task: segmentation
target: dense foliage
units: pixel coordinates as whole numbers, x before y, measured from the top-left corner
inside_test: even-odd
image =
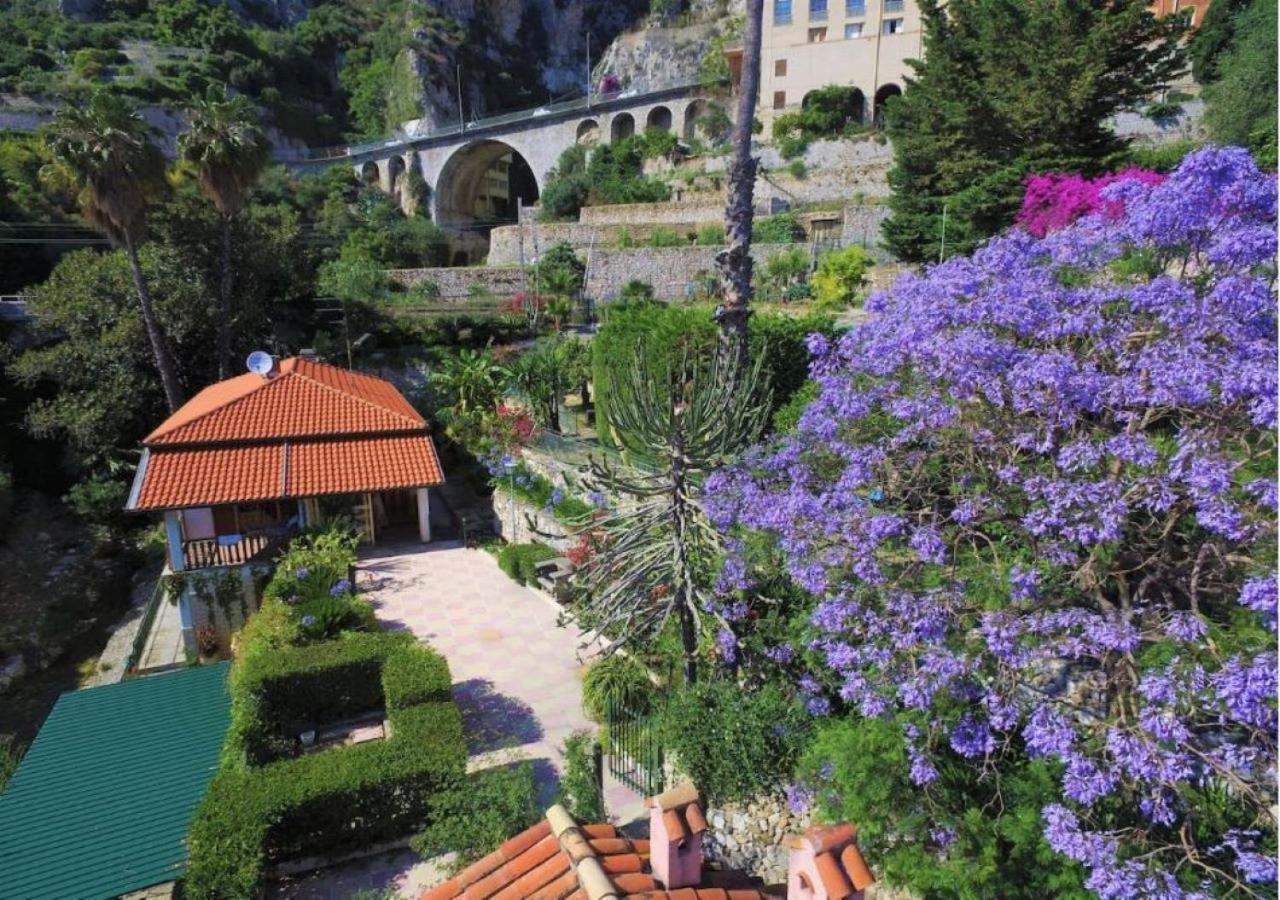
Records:
[[[545,221],[557,221],[576,218],[582,206],[625,203],[657,202],[667,200],[670,192],[664,181],[643,174],[642,165],[645,158],[670,152],[674,147],[674,137],[669,141],[659,136],[662,132],[646,133],[590,148],[583,145],[573,145],[562,153],[540,197],[540,216]]]
[[[770,654],[801,667],[810,710],[888,726],[915,790],[913,807],[937,821],[933,833],[884,828],[885,840],[947,855],[958,832],[974,827],[936,799],[954,765],[979,789],[1003,795],[1006,779],[1028,771],[1024,757],[1050,764],[1055,790],[1038,811],[1044,838],[1056,852],[1083,865],[1087,888],[1106,898],[1271,894],[1275,878],[1276,652],[1276,180],[1260,173],[1245,150],[1209,148],[1192,154],[1160,185],[1124,180],[1103,191],[1103,200],[1124,201],[1123,217],[1089,216],[1040,240],[1016,230],[976,252],[903,278],[866,304],[872,318],[838,341],[813,340],[813,374],[821,388],[793,434],[765,447],[709,486],[718,523],[759,532],[775,540],[791,577],[816,599],[805,637]],[[738,559],[723,574],[725,590],[748,587],[753,573]],[[1002,807],[987,805],[980,814],[999,823]],[[818,778],[819,793],[841,787]]]
[[[505,841],[536,823],[542,816],[532,763],[517,762],[512,764],[484,769],[469,774],[457,786],[439,793],[432,799],[431,824],[410,842],[414,850],[425,859],[449,852],[457,853],[453,866],[460,868],[495,850]]]
[[[807,93],[800,110],[777,115],[772,124],[772,136],[783,157],[789,159],[802,156],[810,140],[839,137],[861,130],[865,104],[861,91],[854,87],[832,84]]]
[[[594,761],[594,755],[597,744],[595,736],[587,731],[578,731],[567,737],[563,746],[564,768],[557,791],[557,802],[563,804],[579,822],[604,822],[607,816],[601,786],[596,779]]]
[[[798,702],[776,685],[746,688],[730,680],[714,680],[686,686],[672,696],[662,714],[661,727],[664,744],[676,757],[678,767],[693,780],[704,797],[712,802],[746,800],[760,792],[777,788],[794,768],[800,752],[808,744],[813,722]]]
[[[1156,18],[1143,0],[1083,4],[1065,0],[1025,3],[1018,0],[923,0],[923,61],[910,63],[916,69],[902,96],[890,101],[887,119],[895,160],[889,175],[892,213],[882,229],[885,243],[898,258],[915,262],[972,251],[980,242],[1008,226],[1016,213],[1026,175],[1047,171],[1078,171],[1090,176],[1104,170],[1124,145],[1107,122],[1118,110],[1140,107],[1182,69],[1179,39],[1185,26],[1180,16]]]
[[[1205,123],[1212,138],[1219,142],[1237,144],[1249,147],[1263,168],[1275,169],[1277,165],[1277,68],[1277,0],[1253,0],[1247,4],[1221,3],[1210,6],[1210,14],[1225,17],[1230,9],[1231,35],[1219,53],[1213,54],[1204,95],[1206,103]]]
[[[347,852],[356,847],[404,837],[433,823],[436,798],[453,794],[463,779],[466,755],[460,714],[450,698],[450,673],[442,658],[406,634],[346,634],[334,640],[237,661],[232,676],[233,729],[229,732],[223,762],[192,822],[185,892],[189,897],[223,899],[256,897],[264,884],[266,867],[271,860]],[[253,744],[245,739],[257,733],[274,735],[276,744],[295,737],[300,729],[384,706],[392,727],[387,739],[266,762],[240,754]],[[421,657],[398,662],[400,656]]]
[[[502,571],[519,584],[526,585],[536,585],[538,578],[537,566],[559,555],[555,549],[547,545],[537,542],[520,544],[509,544],[502,547],[498,554],[498,564]]]

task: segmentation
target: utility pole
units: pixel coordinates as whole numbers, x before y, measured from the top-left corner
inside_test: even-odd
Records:
[[[462,89],[461,80],[461,66],[459,62],[456,67],[457,94],[458,102],[459,124],[459,133],[461,134],[465,129],[463,109]]]
[[[941,237],[939,257],[939,263],[943,261],[945,254],[945,242],[947,219],[948,205],[944,203],[941,228]]]

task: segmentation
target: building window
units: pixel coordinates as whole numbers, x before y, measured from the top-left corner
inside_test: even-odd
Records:
[[[818,27],[808,29],[808,43],[817,43],[826,41],[827,31],[827,27]]]
[[[883,23],[883,34],[888,35],[898,34],[903,31],[904,23],[904,19],[900,18],[894,18],[890,19],[885,19]]]
[[[828,0],[809,0],[809,17],[810,21],[825,21],[828,16]]]
[[[884,5],[884,13],[889,14],[902,13],[904,10],[904,0],[885,0]]]
[[[786,105],[786,91],[775,91],[773,97],[773,109],[783,109]]]
[[[782,77],[787,75],[787,59],[776,59],[774,66],[774,73],[775,77]]]
[[[789,25],[792,21],[792,0],[774,0],[774,25]]]
[[[865,17],[866,13],[866,7],[865,0],[846,0],[845,9],[845,15],[848,17]]]
[[[844,27],[844,39],[854,39],[862,37],[863,33],[863,23],[847,23]]]

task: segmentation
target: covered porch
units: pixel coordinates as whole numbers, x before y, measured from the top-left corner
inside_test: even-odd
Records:
[[[347,519],[354,525],[363,544],[374,544],[384,535],[401,541],[415,533],[422,542],[431,542],[431,513],[430,488],[419,488],[334,494],[300,498],[260,501],[168,510],[165,514],[169,569],[176,572],[269,562],[277,549],[302,528]]]

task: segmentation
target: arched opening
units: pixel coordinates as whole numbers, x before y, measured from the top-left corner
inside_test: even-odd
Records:
[[[707,101],[700,99],[695,99],[685,108],[683,136],[686,141],[691,141],[698,138],[699,120],[707,114]]]
[[[494,227],[517,223],[520,205],[530,205],[538,200],[540,192],[536,177],[525,158],[508,144],[493,140],[481,140],[457,149],[441,169],[434,192],[436,221],[449,232],[453,262],[475,263],[488,254],[490,232]]]
[[[629,113],[618,113],[612,120],[610,127],[610,142],[617,142],[633,136],[635,133],[635,121],[633,116]]]
[[[392,156],[387,162],[387,178],[385,187],[388,193],[397,199],[401,196],[402,178],[406,169],[403,158],[399,156]]]
[[[366,186],[377,186],[379,183],[379,171],[376,163],[372,161],[367,161],[359,166],[359,179],[362,184]]]
[[[576,132],[576,143],[584,145],[593,145],[599,142],[600,130],[599,123],[594,119],[587,119],[580,123]]]
[[[822,104],[819,108],[829,122],[831,128],[842,128],[850,122],[861,124],[865,121],[866,105],[865,96],[861,90],[855,87],[830,85],[824,88],[812,90],[805,94],[801,102],[802,109],[807,110],[813,109],[816,104]]]
[[[673,119],[670,109],[664,106],[657,106],[650,110],[646,118],[646,128],[660,130],[665,132],[671,130]]]
[[[895,84],[890,83],[882,86],[876,91],[873,110],[874,122],[877,127],[883,127],[885,123],[885,116],[886,106],[892,99],[901,95],[901,88]]]

